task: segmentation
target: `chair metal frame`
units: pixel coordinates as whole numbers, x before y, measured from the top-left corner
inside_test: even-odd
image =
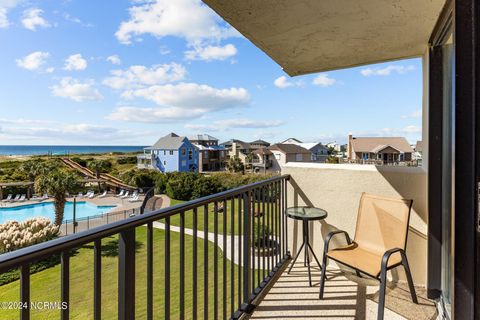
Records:
[[[383,320],[384,318],[385,299],[387,279],[387,271],[395,268],[403,264],[406,273],[408,285],[412,300],[415,304],[419,304],[417,298],[410,269],[406,255],[405,250],[407,239],[405,239],[405,248],[393,248],[385,252],[382,257],[381,264],[381,270],[379,275],[373,275],[339,260],[328,256],[328,250],[331,239],[338,234],[344,234],[348,245],[353,244],[348,233],[342,230],[337,230],[329,233],[326,237],[324,243],[324,249],[322,263],[322,272],[320,282],[320,286],[319,299],[323,299],[326,276],[326,270],[328,259],[331,259],[356,271],[357,276],[361,277],[361,273],[380,281],[380,287],[378,309],[377,320]],[[401,256],[401,262],[390,266],[388,266],[388,262],[392,254],[397,253],[398,252]],[[413,201],[410,201],[409,216],[410,214],[411,208]],[[408,225],[407,227],[406,238],[408,237]]]

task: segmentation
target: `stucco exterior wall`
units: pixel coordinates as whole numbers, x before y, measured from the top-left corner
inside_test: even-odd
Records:
[[[426,281],[427,251],[427,222],[426,171],[420,167],[403,167],[343,164],[295,163],[287,163],[282,169],[282,174],[291,174],[291,179],[288,190],[288,206],[307,204],[326,209],[329,217],[322,221],[316,221],[311,224],[311,242],[317,257],[321,258],[323,251],[323,239],[330,231],[338,229],[346,230],[353,239],[359,201],[362,191],[383,196],[413,199],[413,204],[407,246],[407,254],[415,283],[419,285],[425,285]],[[289,244],[292,254],[296,253],[301,243],[301,224],[288,218],[289,228]],[[402,268],[398,268],[390,273],[393,280],[404,280],[404,273]],[[342,236],[332,242],[335,246],[341,244]]]

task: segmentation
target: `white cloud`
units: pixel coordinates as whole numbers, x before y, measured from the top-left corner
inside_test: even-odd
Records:
[[[119,142],[123,143],[130,142],[138,143],[139,138],[143,140],[145,136],[149,136],[153,134],[152,132],[140,131],[135,131],[128,129],[119,129],[114,127],[110,127],[83,123],[75,124],[64,124],[56,123],[55,126],[6,127],[0,130],[0,137],[3,136],[10,141],[24,141],[35,142],[44,144],[47,143],[52,144],[61,142],[66,143],[79,142],[84,144],[87,141],[100,141],[106,144],[110,144],[113,142]]]
[[[84,27],[93,27],[93,24],[84,22],[82,20],[77,17],[73,16],[68,13],[63,13],[62,16],[65,20],[70,22],[78,24]]]
[[[83,58],[81,54],[73,54],[75,55],[70,55],[65,61],[64,70],[73,71],[81,71],[86,69],[88,64],[86,60]]]
[[[33,71],[37,71],[41,70],[41,67],[45,64],[46,60],[50,55],[48,52],[36,51],[20,59],[16,59],[16,65],[27,70]]]
[[[0,118],[0,124],[8,124],[23,125],[42,124],[50,123],[50,121],[44,120],[24,119],[23,118],[15,119]]]
[[[416,110],[407,115],[402,116],[402,119],[417,118],[421,118],[422,116],[422,109],[417,109],[419,110]]]
[[[257,120],[242,118],[236,119],[224,119],[215,121],[211,124],[186,124],[184,127],[188,129],[199,131],[222,131],[231,129],[246,128],[252,129],[265,128],[277,127],[282,125],[286,122],[279,120]]]
[[[130,90],[123,93],[122,97],[129,99],[136,97],[140,97],[152,101],[161,106],[176,107],[192,110],[204,110],[205,112],[226,109],[245,104],[249,101],[250,96],[246,89],[240,88],[218,89],[210,86],[193,83],[180,83],[178,84],[156,85],[145,88],[134,90]]]
[[[218,41],[233,36],[239,36],[238,32],[226,24],[209,8],[199,0],[137,0],[138,5],[134,6],[129,9],[130,16],[128,20],[121,23],[115,35],[121,43],[128,44],[132,42],[132,38],[138,37],[143,34],[149,34],[157,37],[174,36],[186,39],[187,42],[191,44],[207,41]]]
[[[412,71],[416,68],[412,65],[407,66],[399,65],[390,65],[383,68],[366,68],[361,70],[360,73],[364,76],[387,76],[391,74],[393,72],[395,72],[399,74],[404,74]]]
[[[219,111],[244,105],[249,102],[250,97],[247,91],[243,88],[218,89],[205,85],[201,85],[193,83],[182,83],[175,85],[157,85],[142,89],[126,91],[122,96],[128,99],[139,97],[155,102],[160,107],[148,108],[144,108],[129,106],[122,106],[115,109],[107,118],[111,120],[154,123],[160,123],[198,118],[215,111]]]
[[[321,74],[320,74],[313,79],[312,84],[324,87],[332,86],[333,85],[337,82],[336,79],[331,78],[325,73]]]
[[[8,28],[10,24],[9,20],[8,19],[8,11],[12,9],[18,5],[22,0],[0,0],[0,28]]]
[[[303,85],[302,81],[289,81],[286,76],[280,76],[280,77],[274,80],[274,85],[277,87],[282,89],[295,86],[301,86]]]
[[[114,89],[119,89],[140,88],[146,85],[164,84],[165,83],[178,81],[184,79],[187,72],[185,68],[182,65],[174,63],[168,64],[154,65],[149,68],[144,66],[138,65],[132,66],[125,70],[115,70],[111,71],[111,77],[107,78],[102,83]]]
[[[61,79],[59,84],[50,87],[54,96],[66,98],[73,100],[77,102],[90,101],[97,101],[103,99],[103,97],[98,90],[94,88],[95,82],[92,80],[86,80],[85,82],[81,82],[76,79],[70,77],[66,77]]]
[[[117,65],[121,64],[121,60],[118,55],[112,55],[106,58],[106,60],[112,64]]]
[[[202,60],[206,61],[219,60],[224,60],[231,57],[235,56],[237,54],[237,50],[235,46],[231,44],[228,44],[224,46],[210,46],[212,45],[204,46],[194,46],[193,50],[189,50],[185,52],[185,57],[189,60]]]
[[[50,25],[47,20],[45,20],[42,16],[42,15],[44,11],[40,9],[36,8],[32,8],[25,10],[23,13],[22,19],[21,21],[24,27],[32,31],[36,31],[37,27],[41,27],[45,28],[50,27]]]

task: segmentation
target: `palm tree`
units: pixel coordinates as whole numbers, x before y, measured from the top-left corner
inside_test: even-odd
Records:
[[[87,165],[90,170],[94,171],[97,179],[101,178],[100,177],[100,174],[105,172],[109,169],[111,168],[111,163],[107,160],[92,160]]]
[[[239,172],[243,173],[245,169],[244,165],[238,156],[234,156],[230,158],[227,163],[227,167],[230,172],[234,172],[238,173]]]
[[[55,224],[60,226],[63,220],[64,216],[64,212],[66,200],[66,192],[72,192],[78,186],[77,175],[69,171],[56,169],[45,174],[40,175],[36,178],[35,183],[35,188],[37,192],[41,193],[45,192],[53,195],[54,199],[55,213]]]

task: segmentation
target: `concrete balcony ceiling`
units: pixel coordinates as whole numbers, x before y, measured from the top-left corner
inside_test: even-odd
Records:
[[[432,30],[445,2],[444,0],[368,0],[364,1],[352,0],[244,0],[240,1],[202,0],[247,38],[274,60],[291,76],[337,69],[418,56],[424,53]]]

